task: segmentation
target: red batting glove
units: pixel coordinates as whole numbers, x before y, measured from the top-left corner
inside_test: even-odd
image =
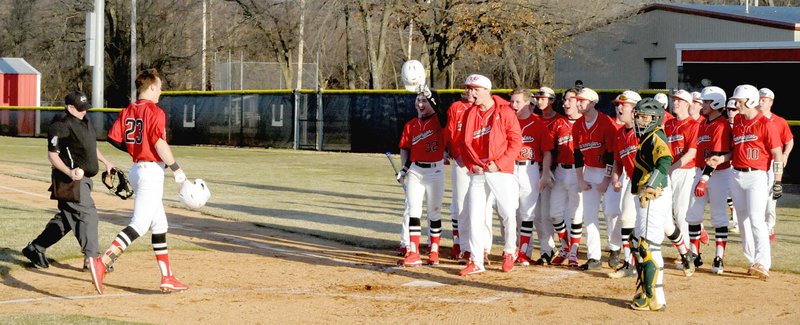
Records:
[[[707,182],[705,180],[701,180],[696,186],[694,192],[696,197],[703,197],[706,193],[707,186]]]

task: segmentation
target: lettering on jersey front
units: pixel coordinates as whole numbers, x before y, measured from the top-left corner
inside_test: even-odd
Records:
[[[558,138],[557,141],[557,145],[565,145],[571,142],[572,142],[573,138],[572,135],[566,135],[568,136],[563,136]]]
[[[632,145],[630,146],[629,146],[620,150],[620,158],[624,158],[629,155],[631,154],[635,154],[637,151],[637,147],[636,145]]]
[[[749,135],[737,136],[733,138],[734,144],[739,144],[747,142],[756,141],[758,140],[758,136],[751,134],[747,134]]]
[[[428,130],[423,133],[416,136],[412,139],[412,145],[416,145],[419,141],[423,140],[429,137],[433,134],[433,131],[432,130]]]
[[[534,142],[534,137],[532,136],[527,136],[527,135],[522,137],[522,142],[525,143],[529,143]]]
[[[473,138],[476,139],[481,137],[485,135],[490,133],[491,129],[491,125],[490,125],[486,127],[475,131],[473,133]]]
[[[698,146],[700,143],[709,142],[712,140],[710,135],[703,135],[698,137]]]
[[[667,138],[667,141],[670,143],[678,141],[684,140],[684,139],[683,135],[679,134],[678,134],[671,136]]]
[[[602,148],[602,144],[601,142],[593,141],[594,142],[589,142],[581,144],[579,146],[580,151],[584,151],[594,149]]]
[[[461,131],[462,129],[462,121],[458,121],[457,124],[456,129],[458,130],[456,131]]]
[[[143,131],[144,127],[142,119],[127,118],[125,121],[126,128],[125,133],[125,142],[129,144],[142,144]]]

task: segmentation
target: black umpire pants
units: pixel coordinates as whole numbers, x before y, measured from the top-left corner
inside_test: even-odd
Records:
[[[91,196],[93,186],[93,182],[91,178],[85,177],[81,180],[80,189],[80,202],[72,202],[58,201],[59,212],[48,222],[45,228],[42,232],[32,243],[36,249],[42,252],[56,243],[72,230],[79,243],[83,254],[88,257],[96,257],[100,255],[98,240],[98,227],[99,219],[97,213],[95,204]]]

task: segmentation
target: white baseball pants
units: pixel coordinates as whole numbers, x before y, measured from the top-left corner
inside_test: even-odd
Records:
[[[141,237],[149,230],[156,234],[162,234],[168,232],[168,224],[162,200],[165,174],[163,163],[151,162],[139,162],[133,164],[129,172],[130,180],[132,188],[135,193],[134,202],[134,207],[131,220],[129,224]]]
[[[710,202],[710,208],[711,222],[712,226],[716,228],[728,226],[727,198],[730,193],[729,184],[731,177],[732,168],[714,171],[707,183],[707,190],[704,196],[698,197],[694,195],[694,188],[699,182],[702,175],[702,169],[696,168],[695,175],[690,192],[690,203],[686,219],[688,224],[701,224],[704,219],[704,212],[706,203]]]
[[[582,219],[583,209],[583,205],[582,194],[578,188],[577,180],[577,176],[574,169],[567,169],[557,166],[554,173],[555,181],[550,191],[549,210],[549,216],[552,220],[552,224],[556,224],[562,221],[566,222],[567,228],[571,224],[573,219],[579,214]]]
[[[733,178],[730,183],[731,195],[737,214],[744,254],[750,265],[759,263],[769,270],[771,266],[771,249],[769,241],[769,233],[764,212],[767,204],[770,186],[768,179],[767,172],[758,170],[747,172],[734,170],[732,174]]]
[[[653,258],[657,265],[659,273],[656,279],[655,292],[655,296],[658,303],[663,305],[667,304],[663,287],[663,280],[664,262],[662,252],[662,245],[665,235],[664,225],[668,223],[672,225],[672,190],[670,185],[662,189],[662,194],[659,198],[649,201],[649,205],[646,209],[641,206],[638,196],[636,196],[634,202],[637,212],[635,234],[637,238],[647,238]]]
[[[516,249],[516,213],[519,202],[519,187],[513,174],[498,172],[489,172],[482,174],[470,174],[470,183],[467,195],[467,205],[469,212],[467,227],[469,242],[469,248],[473,261],[476,265],[483,266],[484,260],[482,252],[488,249],[485,241],[488,236],[486,207],[489,202],[489,194],[493,194],[503,226],[503,236],[505,241],[504,252],[513,254]]]
[[[583,171],[584,181],[590,184],[592,188],[587,191],[582,191],[583,211],[582,216],[576,215],[573,224],[583,222],[586,230],[587,259],[601,260],[601,242],[599,230],[599,217],[600,205],[603,194],[599,190],[599,184],[604,180],[604,169],[586,166]]]
[[[670,183],[673,188],[672,204],[673,218],[676,225],[680,230],[683,235],[684,243],[686,247],[690,247],[690,239],[688,229],[687,214],[689,209],[691,198],[694,194],[694,187],[692,186],[696,175],[696,168],[680,168],[672,171],[670,175]]]

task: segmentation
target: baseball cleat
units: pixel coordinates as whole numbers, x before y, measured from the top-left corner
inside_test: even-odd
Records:
[[[515,258],[514,258],[513,254],[508,253],[504,253],[503,256],[502,271],[505,272],[509,272],[513,270]]]
[[[536,265],[550,265],[551,263],[551,257],[554,252],[552,251],[551,250],[550,254],[546,253],[544,254],[538,259],[533,263]]]
[[[395,251],[395,253],[399,256],[405,256],[407,252],[407,247],[398,247]]]
[[[449,258],[453,260],[458,260],[460,255],[461,255],[460,246],[459,244],[454,244],[450,252]]]
[[[22,251],[23,255],[37,268],[49,268],[49,263],[44,253],[39,251],[35,247],[32,243],[23,248]]]
[[[178,279],[173,276],[162,276],[160,288],[162,292],[166,293],[167,292],[181,292],[186,290],[189,288],[185,284],[181,283]]]
[[[404,258],[398,261],[398,265],[406,267],[417,266],[423,265],[422,264],[420,254],[415,252],[408,252]]]
[[[516,263],[522,266],[528,266],[531,264],[531,260],[528,258],[526,254],[523,254],[521,253],[517,255]]]
[[[588,259],[587,262],[580,266],[581,271],[582,270],[596,270],[601,269],[601,261],[594,259]]]
[[[643,293],[641,293],[636,295],[630,305],[631,308],[635,310],[646,311],[661,311],[665,310],[666,306],[664,305],[660,305],[656,302],[654,297],[648,297]]]
[[[437,252],[431,252],[429,255],[427,263],[429,265],[438,265],[439,263],[439,253]]]
[[[699,252],[695,258],[694,257],[693,264],[696,266],[694,267],[699,267],[703,265],[703,261],[700,253]]]
[[[680,265],[686,277],[692,276],[695,272],[695,268],[692,262],[693,253],[690,250],[689,252],[681,257],[681,263]]]
[[[757,276],[761,279],[765,281],[769,278],[769,273],[767,269],[762,265],[759,263],[757,263],[750,267],[750,273],[751,273]]]
[[[559,265],[561,264],[567,259],[568,253],[566,249],[563,248],[559,250],[557,254],[550,262],[551,265]]]
[[[713,261],[712,267],[711,270],[712,273],[720,275],[724,272],[724,264],[722,258],[718,256],[716,256]]]
[[[615,269],[620,263],[621,262],[620,257],[620,251],[618,250],[612,250],[609,255],[608,264],[608,265],[611,269]]]
[[[475,264],[471,259],[467,263],[466,267],[459,272],[460,276],[464,276],[481,273],[485,271],[485,269],[483,266],[479,266]]]
[[[701,226],[701,233],[699,239],[702,244],[708,245],[709,241],[709,237],[707,232],[704,227]]]
[[[570,253],[569,255],[568,253],[568,266],[571,267],[579,267],[579,262],[577,256],[577,254]]]
[[[616,279],[628,277],[632,277],[636,276],[636,271],[632,265],[627,262],[624,262],[623,266],[619,268],[615,271],[610,273],[608,273],[608,277],[614,279]]]
[[[89,258],[89,265],[91,273],[92,279],[92,283],[94,284],[95,288],[99,294],[103,294],[104,289],[103,285],[103,281],[106,274],[107,266],[103,263],[101,258]]]
[[[466,265],[470,259],[471,257],[471,253],[467,251],[468,252],[463,252],[459,257],[457,263],[460,265]]]

